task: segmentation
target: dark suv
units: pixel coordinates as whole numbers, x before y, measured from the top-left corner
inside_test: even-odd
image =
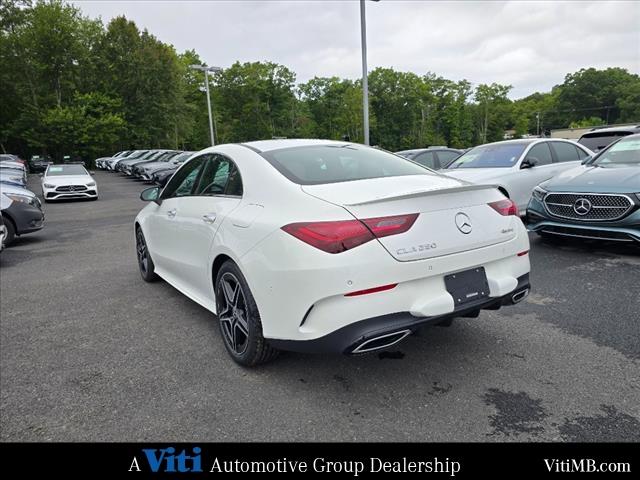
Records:
[[[47,169],[48,165],[53,163],[50,156],[33,155],[28,162],[30,172],[35,173],[43,172]]]
[[[640,125],[633,125],[629,126],[607,127],[596,127],[581,136],[578,142],[596,153],[622,137],[633,134],[640,133]]]

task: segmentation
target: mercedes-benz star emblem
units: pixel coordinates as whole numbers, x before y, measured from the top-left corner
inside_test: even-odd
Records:
[[[584,198],[580,198],[575,201],[573,208],[575,213],[582,216],[587,215],[591,211],[592,207],[591,203],[588,199]]]
[[[462,212],[458,212],[455,217],[455,222],[456,226],[460,232],[464,234],[468,234],[472,232],[472,227],[470,219],[467,214]]]

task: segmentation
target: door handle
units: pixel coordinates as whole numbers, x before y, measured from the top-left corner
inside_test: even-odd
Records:
[[[215,222],[216,218],[216,214],[214,213],[209,213],[211,214],[206,214],[202,216],[202,219],[205,223],[212,224]]]
[[[174,218],[176,215],[176,209],[172,209],[172,210],[167,211],[167,216],[170,218]]]

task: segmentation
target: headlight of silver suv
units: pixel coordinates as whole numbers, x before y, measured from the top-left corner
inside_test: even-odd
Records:
[[[548,192],[541,187],[538,186],[534,188],[532,192],[532,196],[537,200],[541,202],[543,202],[545,197]]]
[[[92,181],[93,182],[88,182],[86,185],[86,186],[91,187],[95,186],[96,184],[96,182]]]
[[[43,186],[46,188],[55,188],[55,185],[46,183],[45,182]]]

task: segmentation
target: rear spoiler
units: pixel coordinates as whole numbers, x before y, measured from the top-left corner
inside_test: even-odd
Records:
[[[495,185],[484,185],[468,184],[455,187],[419,190],[397,194],[390,193],[392,194],[387,195],[363,202],[346,205],[344,206],[356,206],[369,205],[392,200],[401,200],[419,197],[421,197],[446,193],[457,193],[467,191],[473,191],[499,188]]]

